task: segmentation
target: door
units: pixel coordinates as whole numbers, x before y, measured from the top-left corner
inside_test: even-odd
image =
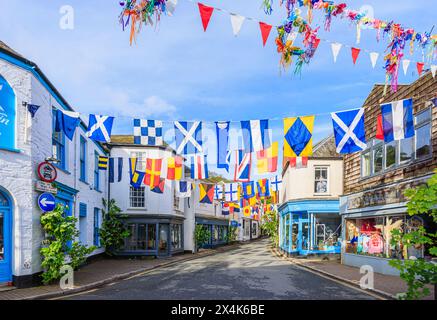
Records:
[[[0,191],[0,283],[8,282],[12,281],[12,263],[11,259],[12,255],[12,224],[10,203],[7,197]]]
[[[308,254],[310,237],[309,226],[309,220],[307,219],[300,219],[299,222],[299,227],[298,246],[299,254],[303,254],[304,255]]]

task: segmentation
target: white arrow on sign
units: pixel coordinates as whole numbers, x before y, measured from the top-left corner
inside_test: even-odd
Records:
[[[50,201],[46,198],[42,198],[44,199],[40,199],[42,200],[40,201],[42,205],[46,207],[48,205],[54,205],[55,203],[54,201]]]

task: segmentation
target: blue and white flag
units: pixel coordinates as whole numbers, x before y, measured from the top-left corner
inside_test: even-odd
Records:
[[[191,196],[192,190],[192,182],[186,181],[182,181],[176,181],[176,196],[180,198],[186,198]]]
[[[88,130],[86,136],[95,141],[104,142],[109,143],[113,124],[114,117],[105,116],[89,114],[89,119]]]
[[[192,157],[191,166],[191,178],[194,179],[202,180],[204,179],[208,179],[208,175],[207,156],[205,155],[197,155]]]
[[[214,190],[214,199],[217,200],[223,200],[224,190],[224,185],[222,184],[216,184]]]
[[[109,158],[109,182],[114,184],[117,179],[117,182],[121,182],[122,178],[123,166],[123,160],[122,156],[117,158]],[[117,160],[117,165],[115,164],[115,160]]]
[[[230,123],[229,121],[225,122],[215,122],[216,126],[217,144],[217,168],[221,169],[225,169],[229,173],[230,157],[231,154],[229,150],[229,133]]]
[[[176,153],[185,155],[190,154],[203,153],[202,142],[202,122],[198,121],[193,122],[179,121],[174,122],[176,143]]]
[[[159,146],[163,146],[163,134],[162,121],[152,120],[134,119],[134,144],[140,145]]]
[[[225,201],[228,202],[235,202],[239,201],[239,193],[238,195],[239,189],[239,184],[237,183],[229,183],[225,185]]]
[[[269,120],[252,120],[248,121],[241,121],[242,132],[243,136],[244,149],[245,153],[258,152],[267,149],[271,146],[271,141],[269,127]]]
[[[360,108],[360,109],[338,112],[331,113],[332,120],[337,153],[342,154],[348,154],[363,150],[366,148],[366,140],[364,120],[364,108]]]
[[[413,112],[413,99],[407,99],[393,102],[386,104],[381,105],[382,119],[383,130],[384,136],[384,141],[388,143],[395,140],[399,140],[409,138],[415,135],[414,127]]]
[[[252,153],[246,153],[245,154],[243,150],[236,150],[236,161],[234,177],[234,181],[242,182],[246,182],[250,181],[251,175],[251,169],[252,165],[251,158]]]
[[[280,176],[277,176],[270,178],[270,184],[272,188],[273,191],[276,192],[280,191],[282,184],[282,180]]]
[[[63,132],[67,138],[71,141],[73,140],[74,134],[76,129],[80,122],[80,114],[76,112],[66,111],[58,109],[57,108],[55,115],[55,132]]]

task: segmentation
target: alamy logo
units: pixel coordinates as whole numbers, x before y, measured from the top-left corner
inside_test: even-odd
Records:
[[[73,30],[74,28],[74,8],[69,5],[65,5],[60,8],[59,13],[62,15],[59,22],[59,27],[63,30]]]
[[[6,126],[10,123],[9,122],[8,116],[6,112],[2,106],[0,104],[0,124],[2,124]]]

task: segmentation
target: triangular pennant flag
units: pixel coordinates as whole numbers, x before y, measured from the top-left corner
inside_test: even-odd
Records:
[[[372,68],[375,68],[377,61],[379,57],[379,53],[375,52],[371,52],[370,55],[371,62],[372,66]]]
[[[407,75],[407,72],[411,61],[407,59],[405,59],[402,61],[403,65],[403,70],[405,75]]]
[[[201,3],[198,3],[198,5],[204,31],[206,31],[207,28],[214,9],[213,7],[207,6]]]
[[[419,76],[421,76],[422,72],[423,72],[424,64],[425,63],[419,62],[418,61],[416,65]]]
[[[270,32],[272,28],[272,25],[267,24],[263,22],[259,22],[259,24],[263,41],[263,46],[265,46],[269,36]]]
[[[230,15],[233,32],[234,36],[237,36],[239,33],[241,29],[243,23],[245,19],[246,18],[242,16],[237,14],[231,13]]]
[[[334,64],[337,60],[337,58],[340,51],[342,47],[342,44],[340,43],[331,43],[331,47],[333,55],[334,60]]]
[[[166,3],[166,11],[169,16],[172,16],[174,12],[178,2],[178,0],[167,0]]]
[[[355,63],[356,65],[356,62],[360,53],[361,50],[358,48],[353,48],[355,47],[351,48],[352,56],[354,65]]]
[[[437,70],[437,65],[431,65],[431,71],[433,78],[435,78]]]

